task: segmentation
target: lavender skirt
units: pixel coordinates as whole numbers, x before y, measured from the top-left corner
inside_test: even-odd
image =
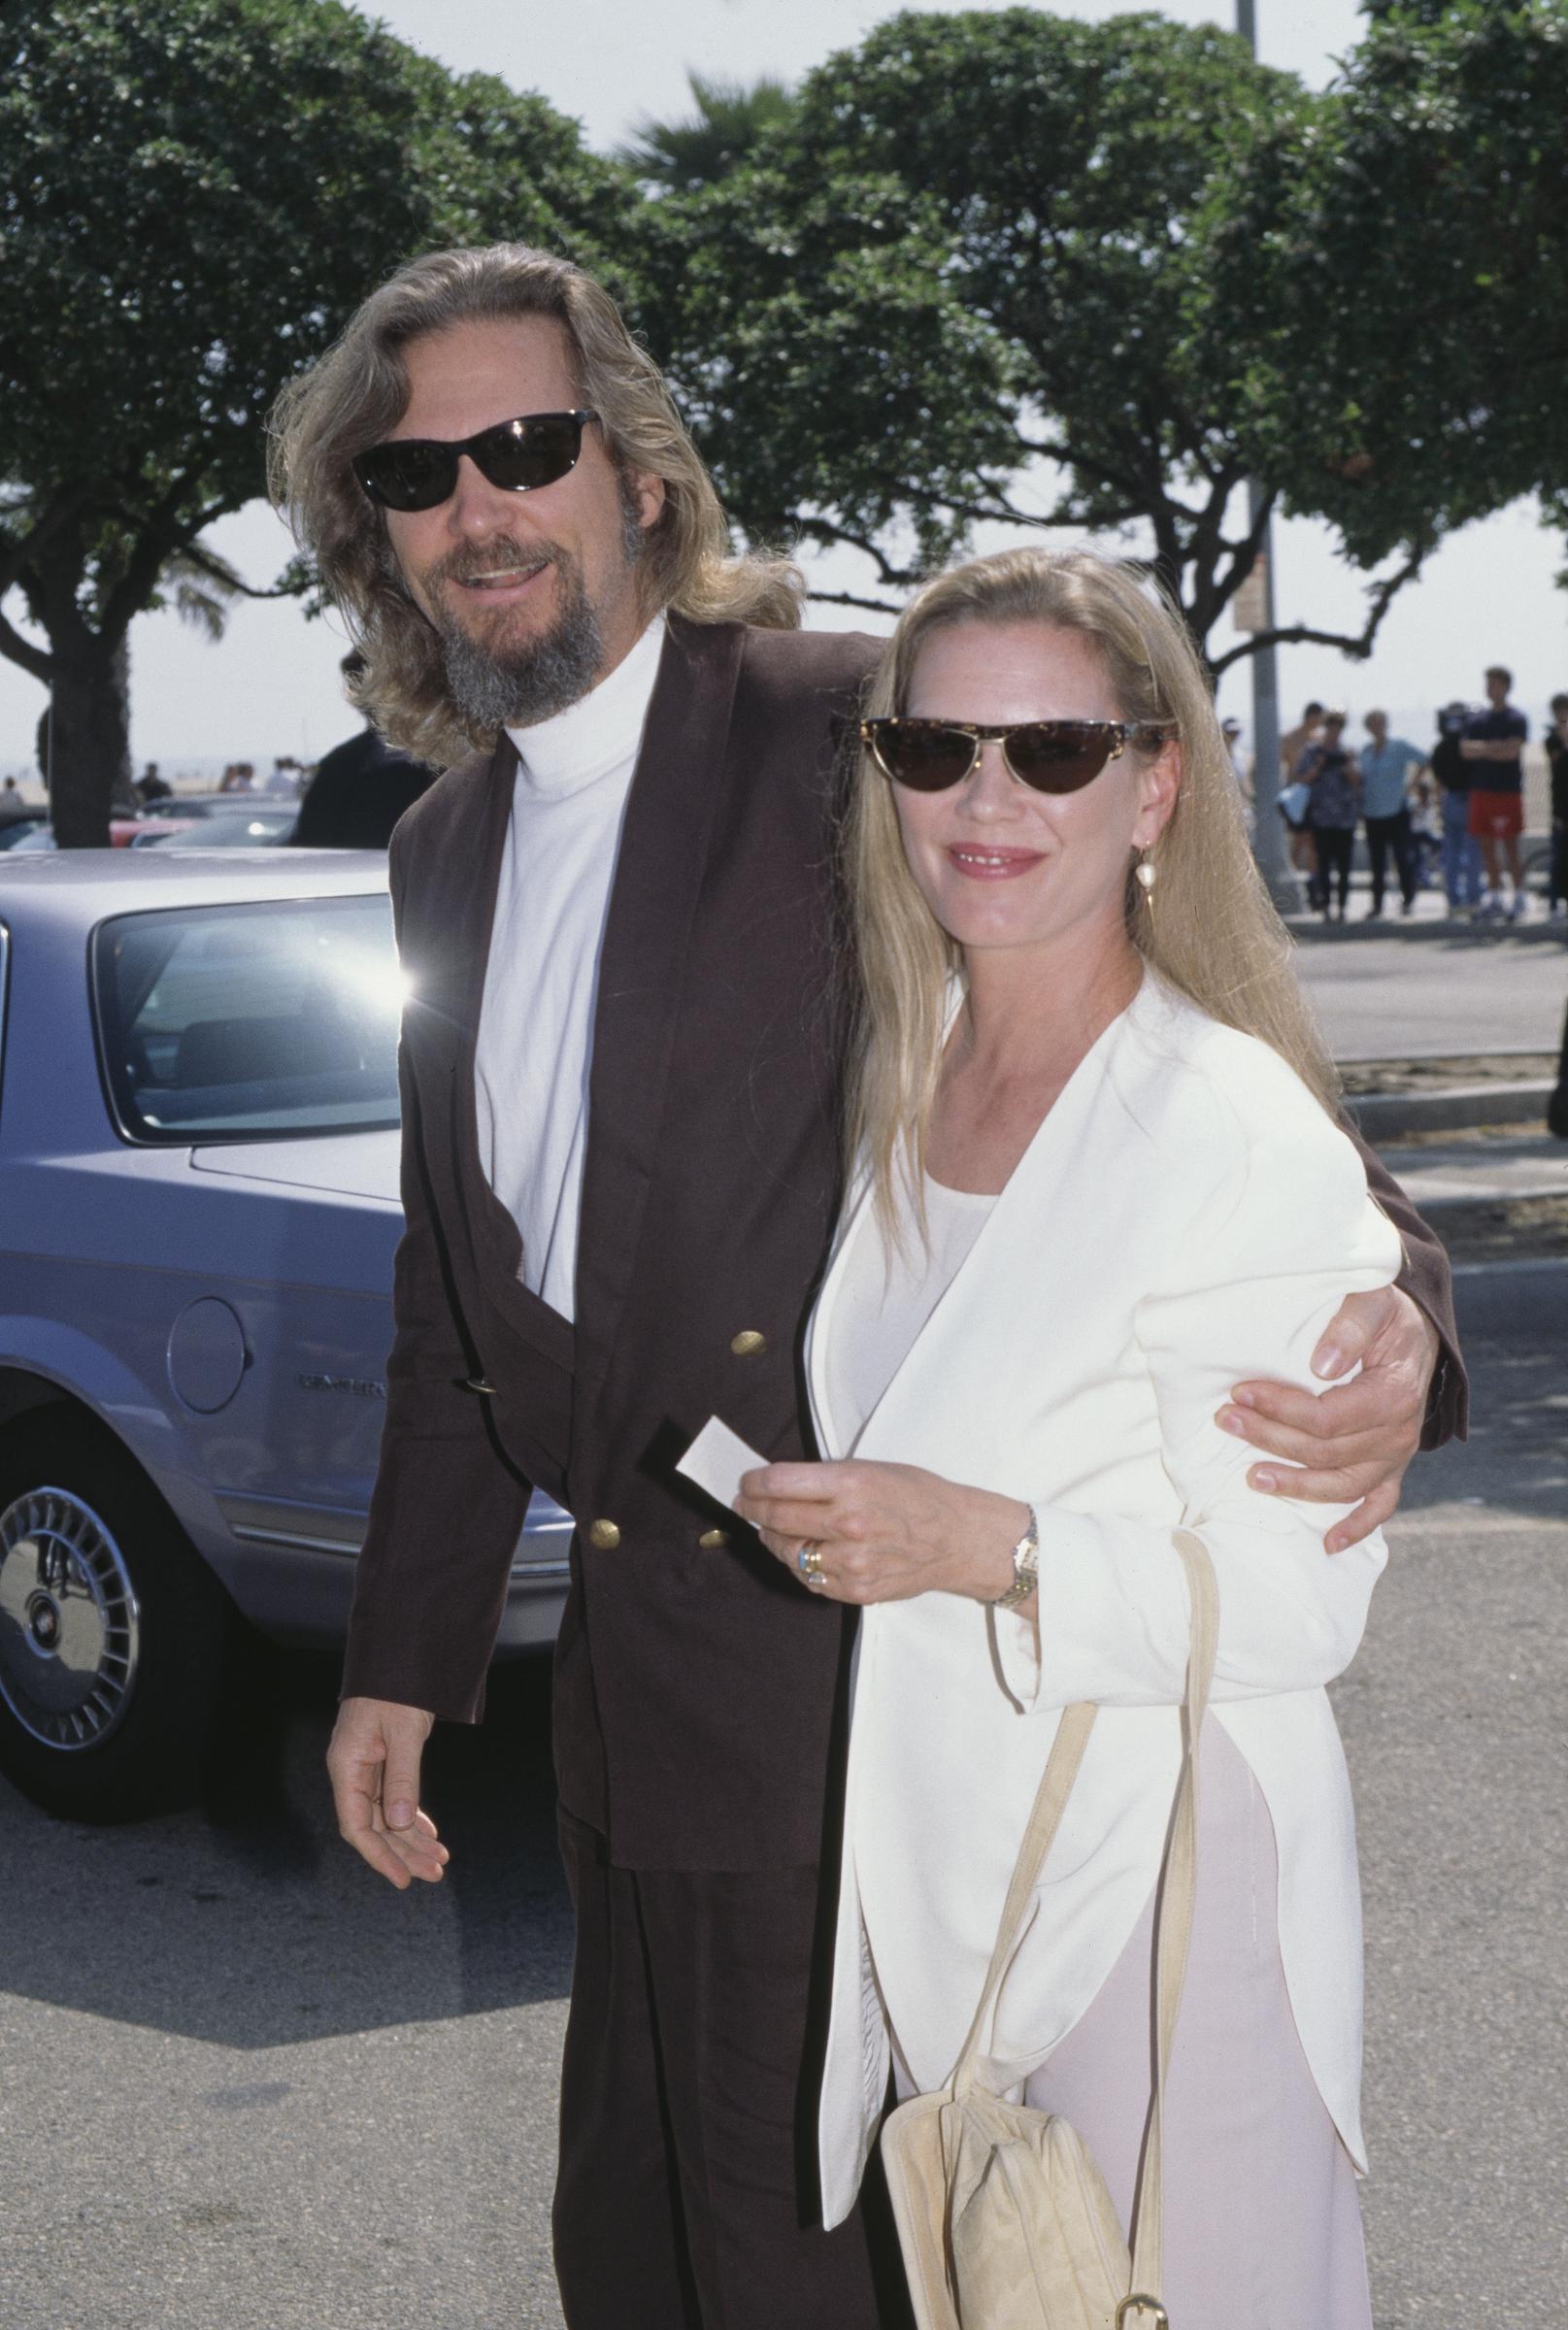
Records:
[[[1290,2011],[1277,1934],[1277,1863],[1271,1818],[1250,1768],[1222,1729],[1210,1718],[1200,1745],[1200,1862],[1192,1941],[1165,2101],[1164,2292],[1173,2330],[1371,2330],[1372,2320],[1355,2172],[1313,2080]],[[1151,2091],[1152,1902],[1084,2014],[1027,2083],[1028,2104],[1068,2117],[1098,2162],[1124,2225],[1128,2222]]]

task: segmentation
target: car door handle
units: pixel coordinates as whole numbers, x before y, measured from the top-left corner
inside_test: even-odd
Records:
[[[497,1396],[497,1387],[482,1377],[466,1379],[462,1387],[481,1396]]]

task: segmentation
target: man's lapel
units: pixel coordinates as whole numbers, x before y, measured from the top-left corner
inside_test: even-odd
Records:
[[[450,936],[450,958],[454,966],[454,1006],[459,1021],[465,1065],[472,1070],[512,803],[517,757],[510,739],[503,730],[492,752],[484,780],[482,816],[476,837],[459,829],[452,838],[466,864],[454,863],[453,924]]]
[[[577,1279],[577,1417],[584,1421],[609,1362],[634,1263],[661,1124],[688,944],[705,870],[711,829],[721,787],[732,708],[745,636],[739,625],[694,625],[672,616],[626,809],[601,959],[590,1081],[587,1152],[582,1200]]]
[[[476,1081],[477,1043],[517,762],[517,751],[504,731],[489,761],[478,835],[467,841],[468,866],[456,865],[450,899],[451,921],[448,957],[452,967],[451,1009],[459,1035],[453,1081],[453,1136],[459,1192],[477,1252],[490,1255],[484,1284],[519,1335],[561,1366],[572,1365],[572,1327],[524,1285],[518,1274],[522,1259],[520,1235],[513,1215],[491,1189],[484,1169],[479,1143]]]

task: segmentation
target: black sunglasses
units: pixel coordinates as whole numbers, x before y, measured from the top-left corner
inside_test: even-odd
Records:
[[[860,739],[884,776],[911,789],[936,793],[965,781],[977,764],[984,741],[1000,740],[1006,765],[1014,777],[1039,792],[1061,795],[1084,787],[1130,744],[1151,749],[1176,735],[1174,724],[1052,720],[995,725],[890,716],[859,722]]]
[[[352,468],[365,493],[380,506],[402,513],[429,510],[449,499],[455,490],[459,461],[466,453],[494,487],[520,493],[550,484],[572,471],[580,456],[583,428],[600,416],[586,409],[520,416],[457,441],[408,439],[387,441],[353,457]]]

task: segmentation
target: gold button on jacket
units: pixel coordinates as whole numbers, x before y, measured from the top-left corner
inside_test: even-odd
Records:
[[[590,1544],[597,1549],[613,1550],[619,1547],[621,1534],[617,1525],[609,1519],[599,1518],[591,1523],[588,1534]]]
[[[708,1550],[724,1548],[729,1543],[728,1533],[722,1529],[716,1528],[703,1533],[698,1539],[699,1548]]]
[[[758,1354],[766,1348],[766,1336],[758,1330],[745,1330],[735,1335],[731,1341],[730,1348],[733,1354],[739,1357],[744,1357]]]

